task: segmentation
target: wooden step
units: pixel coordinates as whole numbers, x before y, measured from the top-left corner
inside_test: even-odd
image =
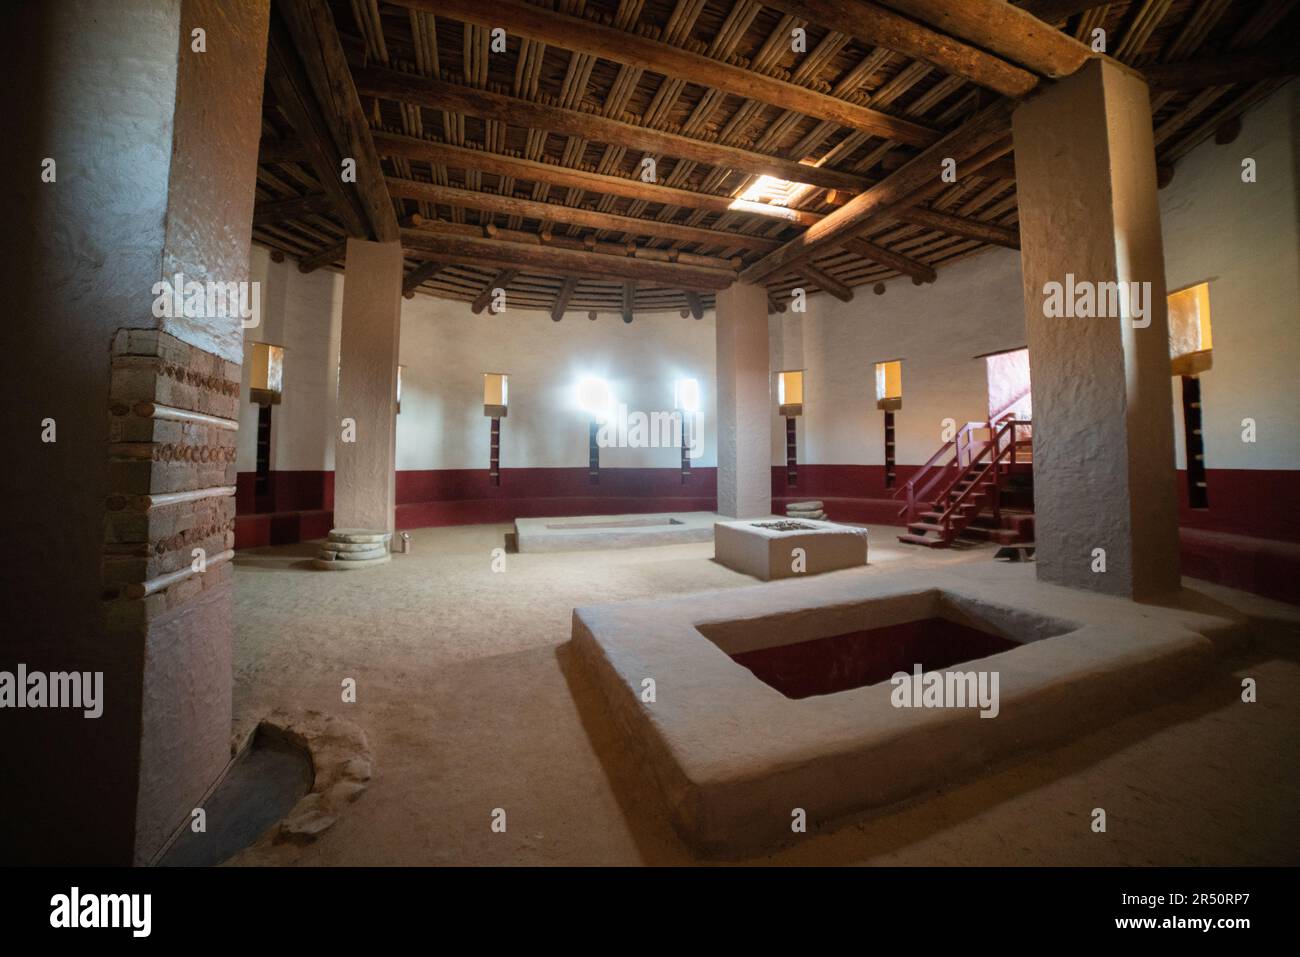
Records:
[[[902,534],[897,536],[899,541],[905,543],[923,545],[929,547],[943,547],[947,543],[942,539],[910,534]]]

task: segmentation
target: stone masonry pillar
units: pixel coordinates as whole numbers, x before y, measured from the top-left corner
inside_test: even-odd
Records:
[[[1122,67],[1098,59],[1018,107],[1013,119],[1027,334],[1032,375],[1037,571],[1040,580],[1137,599],[1176,589],[1180,583],[1165,277],[1148,88],[1140,78]]]
[[[399,345],[403,258],[400,244],[348,239],[344,279],[338,412],[342,421],[336,425],[334,524],[336,528],[361,528],[392,532],[395,527],[395,482],[396,386]]]
[[[0,92],[7,121],[5,222],[2,284],[14,315],[29,317],[24,333],[7,352],[6,407],[18,409],[5,488],[7,554],[22,557],[3,568],[6,641],[0,641],[0,670],[78,675],[81,692],[98,687],[94,708],[44,707],[7,711],[0,723],[0,761],[7,779],[0,854],[12,863],[128,865],[150,863],[223,772],[231,758],[235,454],[240,388],[243,304],[251,305],[249,261],[269,11],[269,0],[116,0],[112,3],[0,4],[0,39],[15,80]],[[195,31],[202,29],[207,48],[195,50]]]
[[[771,513],[771,427],[769,353],[769,336],[766,289],[739,281],[716,295],[716,314],[718,509],[721,514],[738,518],[765,517]]]

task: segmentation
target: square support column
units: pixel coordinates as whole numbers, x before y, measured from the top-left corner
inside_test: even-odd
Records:
[[[343,294],[338,414],[342,420],[336,426],[334,525],[339,528],[363,528],[393,532],[395,525],[395,424],[403,261],[400,243],[379,243],[349,238],[347,244]]]
[[[1179,588],[1179,562],[1165,277],[1148,88],[1137,75],[1108,61],[1092,60],[1081,70],[1018,107],[1013,120],[1026,321],[1033,388],[1037,575],[1042,580],[1136,599]]]
[[[771,411],[767,295],[764,287],[738,282],[716,294],[716,313],[718,512],[736,518],[764,517],[771,514]]]

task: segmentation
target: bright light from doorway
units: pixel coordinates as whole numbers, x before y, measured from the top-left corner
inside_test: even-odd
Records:
[[[595,377],[584,377],[577,383],[576,392],[577,401],[580,408],[594,418],[601,419],[608,417],[613,408],[613,395],[607,380]]]
[[[675,380],[674,387],[674,409],[692,413],[698,412],[700,405],[700,393],[698,380],[691,378],[684,378]]]

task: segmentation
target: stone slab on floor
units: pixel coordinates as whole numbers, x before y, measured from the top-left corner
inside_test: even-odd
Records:
[[[625,742],[657,782],[677,832],[701,854],[733,858],[790,842],[793,809],[805,809],[809,830],[982,772],[993,762],[1068,739],[1180,693],[1210,673],[1218,645],[1240,640],[1244,621],[1184,608],[1145,604],[1036,582],[1033,565],[986,564],[927,569],[925,574],[852,572],[665,599],[580,607],[574,613],[570,648],[600,688]],[[788,698],[732,659],[728,652],[809,640],[885,623],[871,618],[911,620],[938,612],[965,617],[1024,642],[1011,650],[951,667],[999,673],[999,714],[986,720],[977,709],[894,707],[890,681],[800,700]],[[645,703],[641,693],[644,679],[655,679],[656,701]]]
[[[720,522],[714,526],[715,558],[721,564],[764,581],[807,575],[866,565],[868,552],[868,533],[866,528],[792,516],[785,519],[775,518]],[[784,530],[767,526],[792,523],[807,527],[797,530]],[[803,549],[803,556],[796,556],[794,549]]]
[[[515,520],[515,531],[518,550],[522,552],[549,552],[631,548],[712,541],[714,524],[721,516],[712,512],[661,513],[539,518],[520,518]]]

